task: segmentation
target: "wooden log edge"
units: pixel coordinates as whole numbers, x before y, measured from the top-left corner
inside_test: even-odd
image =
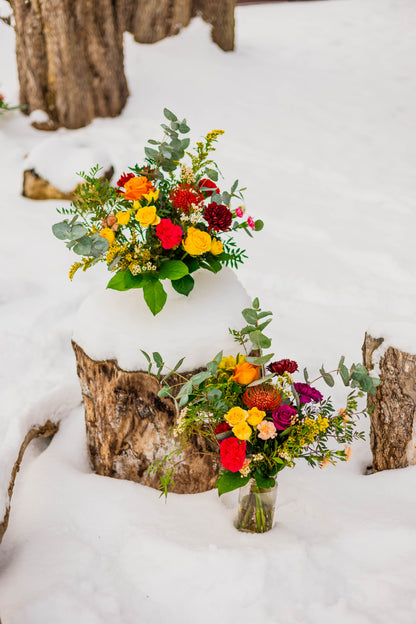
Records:
[[[4,517],[0,525],[0,544],[7,529],[9,520],[11,501],[17,474],[19,472],[25,451],[29,445],[34,439],[54,436],[57,432],[59,428],[59,421],[58,423],[48,420],[44,425],[36,426],[31,428],[26,435],[21,445],[17,459],[14,464],[12,471],[8,489],[8,501]]]

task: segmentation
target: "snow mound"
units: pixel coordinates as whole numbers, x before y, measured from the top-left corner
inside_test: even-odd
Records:
[[[63,192],[69,193],[74,190],[81,181],[79,172],[88,172],[95,165],[99,164],[105,172],[111,165],[108,155],[103,151],[89,145],[85,145],[75,138],[58,131],[57,136],[49,137],[35,146],[24,161],[24,169],[34,169],[38,175]]]
[[[181,357],[187,356],[180,370],[187,371],[202,367],[221,350],[226,354],[237,354],[241,349],[228,332],[229,328],[239,328],[243,321],[240,311],[250,305],[250,299],[234,272],[226,267],[218,276],[206,270],[200,270],[194,274],[195,286],[187,299],[175,292],[168,281],[163,283],[168,295],[166,306],[157,316],[153,316],[145,303],[141,290],[132,290],[121,292],[108,289],[97,292],[88,297],[81,307],[75,321],[73,339],[94,360],[115,359],[123,370],[147,369],[147,362],[140,349],[150,353],[158,351],[169,366],[173,366]]]

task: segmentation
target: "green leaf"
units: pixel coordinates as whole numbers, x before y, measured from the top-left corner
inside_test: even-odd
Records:
[[[217,273],[222,270],[222,265],[216,258],[208,256],[206,259],[206,262],[209,266],[211,271],[215,273]]]
[[[163,113],[166,118],[170,121],[176,122],[177,121],[177,117],[173,112],[166,108],[164,108]]]
[[[268,319],[268,320],[258,326],[258,328],[261,332],[262,331],[271,323],[272,319]]]
[[[192,386],[197,386],[210,377],[211,377],[211,373],[208,371],[204,371],[192,376],[190,380],[192,384]]]
[[[164,387],[160,389],[157,396],[161,397],[161,398],[169,396],[170,394],[169,388],[165,387]]]
[[[230,191],[232,195],[233,194],[234,194],[238,186],[238,180],[235,180],[235,181],[232,186]]]
[[[179,394],[178,392],[178,397],[186,396],[190,394],[192,391],[192,382],[189,380],[188,382],[184,383],[180,390]]]
[[[187,125],[185,120],[180,124],[178,129],[180,133],[185,134],[191,131],[190,130],[190,129],[188,125]]]
[[[347,367],[342,363],[340,363],[339,366],[339,370],[341,378],[345,386],[349,386],[350,379],[350,375]]]
[[[156,316],[163,308],[165,304],[167,299],[167,295],[160,281],[158,280],[149,280],[144,284],[143,289],[143,293],[145,301],[154,316]]]
[[[153,148],[145,147],[144,150],[146,156],[152,160],[154,160],[159,156],[159,152]]]
[[[269,348],[271,345],[271,339],[267,337],[258,330],[255,330],[249,334],[250,339],[254,346],[258,348]]]
[[[252,303],[253,309],[258,310],[259,308],[259,299],[256,297],[253,301]]]
[[[91,248],[90,255],[93,255],[95,257],[99,257],[105,253],[108,250],[109,244],[108,240],[98,234],[96,234],[90,237],[91,243]]]
[[[304,377],[306,383],[309,383],[309,378],[307,368],[305,367],[303,371]]]
[[[262,320],[261,319],[266,317],[267,316],[273,315],[273,312],[269,311],[265,311],[263,312],[259,312],[257,316],[258,320]]]
[[[194,272],[200,268],[200,262],[195,258],[189,257],[191,258],[187,259],[187,263],[189,272],[190,273]]]
[[[351,368],[351,378],[359,382],[363,380],[368,376],[368,372],[365,366],[361,364],[357,364],[357,365],[354,364]]]
[[[188,296],[191,291],[193,290],[194,286],[194,280],[191,275],[186,275],[179,279],[172,281],[172,287],[179,293],[183,295]]]
[[[92,244],[90,238],[86,236],[84,236],[79,239],[78,239],[76,243],[73,247],[73,250],[76,254],[84,256],[90,255]]]
[[[272,359],[274,355],[274,353],[270,354],[259,357],[246,357],[245,360],[247,362],[253,364],[257,366],[261,366],[263,365]]]
[[[240,472],[223,471],[220,475],[217,480],[216,485],[220,497],[223,494],[237,489],[246,485],[250,481],[250,476],[244,477],[241,476]]]
[[[157,367],[163,367],[163,360],[161,356],[158,352],[153,352],[153,359]]]
[[[325,373],[322,375],[323,379],[328,386],[333,387],[335,382],[333,376],[329,373]]]
[[[151,360],[150,357],[144,350],[140,349],[140,350],[145,357],[149,364],[150,362],[151,364]]]
[[[188,148],[190,144],[190,139],[188,138],[186,138],[181,141],[181,146],[182,150],[184,150]]]
[[[257,486],[263,489],[268,489],[274,487],[275,483],[275,479],[271,477],[267,477],[263,475],[259,468],[255,472],[254,476],[256,483]]]
[[[139,275],[133,276],[129,270],[121,270],[116,273],[110,280],[107,285],[107,288],[122,291],[128,290],[134,288],[139,288],[143,286],[144,280],[144,275]]]
[[[215,182],[218,181],[218,173],[216,170],[208,168],[205,168],[205,173],[208,178]]]
[[[245,308],[247,309],[243,309],[242,314],[247,323],[248,323],[255,326],[257,321],[257,313],[253,310],[249,308]]]
[[[207,396],[209,400],[214,402],[218,400],[222,397],[222,392],[218,389],[220,388],[213,388],[207,392]]]
[[[77,240],[84,236],[86,234],[87,230],[83,225],[75,223],[71,228],[69,238],[72,240]]]
[[[257,232],[262,230],[264,226],[264,222],[260,219],[255,221],[255,231]]]
[[[70,238],[71,229],[69,225],[67,220],[64,220],[64,221],[57,223],[52,226],[52,231],[55,237],[61,240],[65,240]]]
[[[189,273],[188,266],[183,262],[179,260],[168,260],[163,262],[160,268],[159,273],[159,279],[165,279],[176,280],[180,279]]]
[[[269,374],[265,376],[260,378],[260,379],[254,381],[247,386],[248,387],[253,387],[259,385],[272,379],[274,375],[273,374]]]

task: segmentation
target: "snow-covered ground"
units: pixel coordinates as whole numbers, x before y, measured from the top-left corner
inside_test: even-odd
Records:
[[[0,510],[4,505],[10,467],[28,424],[62,414],[62,427],[48,448],[40,440],[29,449],[13,498],[10,525],[0,548],[0,615],[3,624],[114,624],[188,624],[214,621],[268,624],[414,624],[416,617],[416,502],[416,468],[365,476],[364,471],[371,459],[368,442],[356,443],[351,463],[314,471],[302,465],[283,472],[279,480],[277,527],[261,537],[239,534],[232,525],[236,493],[219,500],[215,492],[189,496],[170,495],[166,504],[150,488],[93,475],[88,467],[79,387],[70,342],[78,307],[92,291],[103,288],[109,275],[99,267],[68,282],[67,272],[73,258],[50,231],[59,202],[33,202],[20,196],[25,156],[47,137],[16,112],[0,117],[1,226],[2,232],[0,290],[1,328]],[[246,243],[249,259],[238,275],[248,292],[276,315],[271,329],[274,351],[312,369],[337,363],[339,354],[357,363],[366,328],[387,336],[395,345],[416,353],[415,311],[416,139],[415,101],[416,7],[414,0],[332,0],[324,2],[293,2],[242,7],[237,10],[237,51],[226,55],[209,41],[209,28],[197,19],[179,36],[151,46],[138,45],[126,35],[126,70],[132,95],[119,119],[100,119],[81,131],[58,131],[66,141],[109,156],[118,173],[142,159],[145,140],[158,135],[164,105],[189,120],[194,140],[212,128],[226,129],[216,155],[228,183],[237,178],[247,186],[246,199],[249,214],[265,220],[265,230]],[[18,99],[12,30],[0,22],[0,90],[12,104]]]

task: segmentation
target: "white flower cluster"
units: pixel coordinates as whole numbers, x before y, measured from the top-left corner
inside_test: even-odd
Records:
[[[192,224],[196,224],[201,222],[204,218],[203,216],[204,206],[200,205],[192,204],[191,206],[191,210],[189,215],[184,213],[182,214],[181,219],[182,222],[189,222]]]

